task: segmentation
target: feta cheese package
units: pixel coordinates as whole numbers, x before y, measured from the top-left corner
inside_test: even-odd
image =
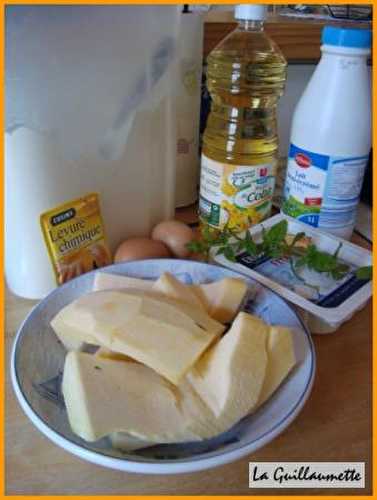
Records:
[[[338,329],[340,325],[352,317],[355,312],[363,307],[371,296],[372,292],[372,280],[361,280],[356,277],[355,270],[360,267],[372,265],[372,255],[370,251],[347,241],[326,233],[281,213],[274,216],[250,229],[250,234],[258,239],[263,227],[267,229],[284,219],[288,221],[288,233],[293,235],[303,231],[320,250],[332,253],[342,244],[339,254],[339,259],[349,265],[349,271],[342,279],[336,280],[324,273],[318,273],[309,269],[304,269],[299,277],[293,270],[288,259],[274,259],[264,256],[254,257],[243,251],[237,253],[235,262],[230,261],[222,254],[216,255],[216,248],[212,249],[211,258],[214,262],[241,273],[254,279],[273,290],[297,307],[303,319],[312,333],[331,333]]]

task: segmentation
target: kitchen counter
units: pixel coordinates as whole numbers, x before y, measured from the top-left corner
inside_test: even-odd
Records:
[[[218,468],[197,473],[163,476],[149,476],[125,473],[106,469],[83,461],[56,446],[40,433],[23,413],[13,393],[9,378],[9,356],[12,343],[19,325],[36,302],[15,297],[8,291],[6,295],[6,476],[6,495],[42,495],[46,494],[65,495],[85,494],[162,495],[227,495],[278,494],[276,490],[249,490],[248,485],[248,461],[321,461],[366,462],[366,490],[282,490],[281,494],[321,494],[342,493],[371,494],[371,449],[372,309],[371,302],[334,334],[313,336],[317,357],[317,372],[312,393],[299,416],[279,437],[255,453],[235,462]],[[182,208],[178,213],[178,217],[188,222],[195,222],[194,211]],[[365,240],[355,234],[353,241],[362,246],[371,248]]]

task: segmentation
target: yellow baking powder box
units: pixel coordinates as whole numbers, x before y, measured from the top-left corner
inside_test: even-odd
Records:
[[[40,218],[40,223],[57,282],[60,285],[84,273],[107,265],[111,263],[111,256],[106,239],[103,221],[100,210],[99,197],[97,193],[91,193],[85,196],[63,204],[42,214]]]

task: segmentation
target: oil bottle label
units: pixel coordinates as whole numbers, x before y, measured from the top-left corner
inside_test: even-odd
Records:
[[[291,144],[289,154],[284,193],[283,212],[315,227],[320,227],[324,229],[339,228],[354,224],[359,196],[361,190],[364,172],[368,159],[368,155],[355,157],[328,156],[305,150]]]
[[[212,160],[203,154],[201,164],[200,198],[199,207],[200,217],[210,225],[220,229],[227,227],[236,231],[242,231],[264,219],[270,212],[275,182],[276,162],[247,166],[226,164]]]

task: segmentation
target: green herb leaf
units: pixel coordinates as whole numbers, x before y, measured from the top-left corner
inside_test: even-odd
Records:
[[[270,248],[267,255],[273,259],[280,259],[285,257],[285,255],[281,248],[279,247],[272,247],[274,248]]]
[[[212,233],[210,227],[206,225],[202,230],[202,235],[203,239],[208,241],[211,240],[212,237]]]
[[[275,246],[280,243],[284,241],[287,234],[288,228],[288,224],[287,220],[283,220],[278,223],[274,225],[265,233],[264,240],[270,245]]]
[[[365,267],[360,267],[355,273],[357,278],[361,280],[371,280],[372,278],[372,266],[363,266]]]
[[[224,252],[223,252],[225,257],[229,260],[233,262],[237,261],[236,260],[234,251],[232,247],[230,246],[228,246],[224,248]]]
[[[251,235],[249,231],[247,231],[245,237],[243,244],[244,242],[244,247],[245,249],[250,255],[255,256],[258,254],[258,248],[254,241],[253,240]]]
[[[236,252],[237,253],[238,253],[244,250],[249,251],[246,248],[245,242],[243,241],[239,241],[237,245],[235,246]]]
[[[266,230],[264,226],[262,224],[262,241],[265,242],[266,240],[267,231]]]
[[[339,253],[342,246],[341,243],[333,254],[319,250],[313,243],[306,248],[296,244],[307,235],[303,232],[297,233],[288,245],[286,238],[289,224],[285,219],[266,230],[262,224],[262,240],[256,244],[248,230],[244,235],[235,233],[226,226],[221,232],[207,226],[202,229],[200,240],[194,240],[185,245],[189,250],[195,253],[204,255],[208,257],[209,252],[212,247],[218,247],[216,252],[223,255],[232,262],[236,261],[236,254],[244,250],[253,257],[264,255],[275,259],[282,258],[290,258],[292,272],[299,278],[298,271],[305,267],[320,273],[326,273],[336,280],[343,278],[351,270],[348,265],[338,260]],[[355,274],[359,279],[368,280],[372,278],[372,269],[369,265],[357,270]]]
[[[205,247],[204,243],[200,241],[196,240],[192,240],[186,244],[186,248],[191,252],[196,253],[201,253],[204,251]]]
[[[230,236],[227,230],[224,230],[224,231],[218,234],[214,241],[217,244],[223,244],[223,245],[227,244]]]
[[[306,263],[309,268],[319,272],[330,272],[335,269],[336,265],[337,265],[336,258],[332,255],[328,253],[324,252],[318,250],[315,245],[311,244],[307,250]]]
[[[263,238],[262,245],[263,250],[266,255],[272,258],[276,258],[283,257],[287,255],[287,246],[285,240],[287,233],[288,228],[288,224],[286,220],[281,221],[262,233]]]
[[[331,275],[333,279],[337,280],[341,279],[348,273],[350,268],[349,267],[347,264],[339,263],[338,263],[337,267],[330,272]]]

